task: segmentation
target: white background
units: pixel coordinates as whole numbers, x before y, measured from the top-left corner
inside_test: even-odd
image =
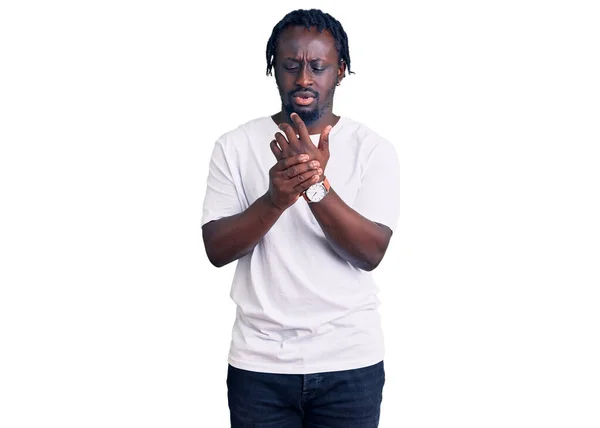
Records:
[[[235,308],[228,296],[234,265],[217,270],[207,262],[201,239],[200,218],[210,152],[219,135],[253,118],[276,112],[280,106],[273,77],[265,77],[265,46],[274,24],[292,9],[319,7],[341,20],[349,36],[352,67],[356,74],[346,78],[336,94],[335,112],[363,122],[396,145],[401,165],[401,217],[386,258],[377,270],[387,351],[381,427],[578,427],[600,427],[600,318],[599,314],[600,208],[599,127],[600,110],[599,15],[588,1],[400,1],[394,9],[379,2],[232,2],[120,1],[93,2],[5,1],[0,8],[0,417],[1,427],[229,427],[225,380],[226,360]]]

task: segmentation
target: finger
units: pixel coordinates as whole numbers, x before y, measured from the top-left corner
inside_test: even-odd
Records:
[[[300,184],[310,179],[315,175],[318,179],[322,173],[322,171],[319,167],[318,169],[312,169],[305,172],[297,175],[290,180],[291,181],[295,184]]]
[[[298,138],[296,132],[296,130],[290,125],[284,122],[282,122],[279,126],[279,127],[285,134],[290,145],[298,145]]]
[[[314,176],[317,175],[318,177],[318,170],[309,170],[301,173],[296,174],[295,176],[287,180],[288,181],[288,185],[293,188],[297,185],[302,183]]]
[[[294,190],[300,193],[303,192],[308,189],[311,185],[316,184],[319,180],[319,175],[313,175],[313,176],[302,182],[294,187]]]
[[[296,186],[301,185],[306,182],[308,181],[310,183],[312,179],[315,183],[316,182],[320,181],[318,179],[320,175],[319,171],[323,172],[319,169],[320,170],[310,170],[304,173],[300,174],[289,180],[294,186],[294,190],[296,190]]]
[[[305,124],[298,114],[296,113],[292,113],[290,117],[294,123],[296,129],[300,138],[300,141],[302,141],[306,143],[313,143],[310,139],[309,133]]]
[[[319,167],[320,165],[318,161],[314,160],[313,161],[307,162],[301,164],[295,165],[283,171],[284,175],[289,179],[291,179],[299,175],[307,172],[313,170],[320,169]]]
[[[281,133],[277,132],[274,137],[281,150],[283,158],[284,157],[288,157],[289,155],[289,145],[288,141],[285,136]]]
[[[270,144],[271,151],[272,151],[278,161],[279,160],[282,158],[282,152],[278,145],[277,144],[276,140],[272,140]]]
[[[332,128],[332,126],[328,125],[323,131],[320,136],[319,140],[318,149],[328,153],[329,151],[329,135]]]
[[[297,155],[290,157],[282,159],[276,163],[275,168],[276,171],[283,171],[292,166],[306,162],[309,160],[309,156],[306,154],[300,154],[302,155]]]

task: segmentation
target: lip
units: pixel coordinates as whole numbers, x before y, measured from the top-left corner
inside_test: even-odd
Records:
[[[307,106],[313,103],[314,99],[314,97],[307,97],[294,96],[292,99],[294,103],[300,106]]]
[[[293,93],[292,97],[311,98],[315,98],[315,96],[312,92],[308,91],[300,91]]]

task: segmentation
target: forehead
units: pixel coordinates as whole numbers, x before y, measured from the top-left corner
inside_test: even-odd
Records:
[[[323,30],[323,32],[319,32],[316,27],[307,28],[300,26],[290,26],[281,33],[277,45],[277,53],[280,58],[292,57],[297,58],[318,58],[327,59],[334,62],[338,56],[334,38],[328,30]]]

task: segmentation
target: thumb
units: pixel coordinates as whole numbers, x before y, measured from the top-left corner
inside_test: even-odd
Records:
[[[323,131],[320,136],[318,147],[319,150],[323,150],[324,151],[329,152],[329,135],[332,128],[332,126],[328,125]]]

